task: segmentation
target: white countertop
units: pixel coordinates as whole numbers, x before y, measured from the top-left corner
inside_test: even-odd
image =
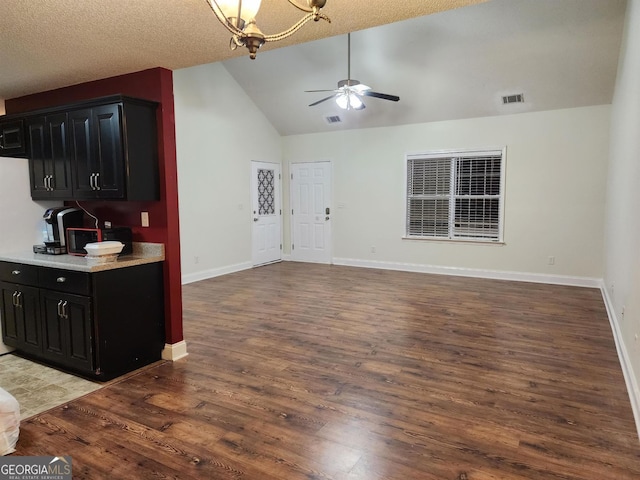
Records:
[[[133,242],[133,253],[119,256],[116,261],[102,264],[95,264],[83,256],[67,255],[69,254],[59,255],[37,254],[31,251],[7,252],[0,252],[0,261],[12,262],[38,266],[48,267],[85,272],[96,272],[164,261],[165,257],[164,252],[164,245],[159,243]]]

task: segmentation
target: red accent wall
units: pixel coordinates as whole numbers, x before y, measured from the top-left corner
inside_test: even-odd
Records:
[[[151,100],[160,103],[157,114],[158,128],[158,145],[160,172],[160,200],[152,202],[104,201],[82,201],[81,205],[102,220],[111,221],[114,226],[132,226],[135,241],[157,242],[165,245],[164,281],[165,285],[166,343],[172,344],[183,340],[182,315],[182,299],[180,253],[175,126],[172,71],[161,68],[146,70],[7,100],[5,104],[6,114],[20,113],[100,97],[119,94]],[[149,211],[150,228],[140,227],[140,211]]]

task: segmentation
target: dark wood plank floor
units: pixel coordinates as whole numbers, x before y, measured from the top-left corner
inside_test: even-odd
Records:
[[[281,263],[184,286],[184,325],[190,354],[186,360],[158,365],[23,423],[17,455],[72,455],[76,478],[287,479],[419,479],[450,480],[527,479],[616,480],[640,478],[640,445],[601,294],[599,290],[317,265]]]

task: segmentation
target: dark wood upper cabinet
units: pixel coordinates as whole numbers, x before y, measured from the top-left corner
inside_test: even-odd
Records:
[[[24,114],[21,118],[11,117],[0,124],[9,131],[9,125],[27,125],[22,137],[26,144],[26,155],[29,159],[31,190],[32,199],[58,198],[66,200],[109,199],[140,201],[159,200],[159,174],[156,117],[157,103],[123,96],[113,96]],[[12,133],[8,137],[11,141],[18,134]]]
[[[10,157],[14,156],[19,157],[24,157],[26,154],[26,148],[24,130],[24,124],[23,119],[17,118],[7,120],[0,119],[0,157],[5,156]]]
[[[32,198],[37,199],[59,198],[63,199],[72,197],[71,174],[68,134],[68,118],[66,113],[43,116],[27,117],[26,122],[27,153],[29,158],[29,169]]]

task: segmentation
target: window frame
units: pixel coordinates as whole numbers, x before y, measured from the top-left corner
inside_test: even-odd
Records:
[[[430,150],[430,151],[406,154],[404,160],[404,230],[403,239],[412,240],[421,240],[442,242],[471,243],[490,245],[504,245],[504,222],[506,178],[506,168],[507,150],[505,146],[492,148],[470,149]],[[455,207],[455,201],[450,201],[456,197],[455,186],[458,177],[454,177],[454,171],[451,172],[451,181],[449,187],[449,194],[445,197],[449,199],[448,236],[409,235],[409,229],[410,225],[409,212],[410,199],[409,194],[409,165],[411,160],[422,159],[447,159],[452,160],[459,157],[483,157],[500,155],[500,173],[498,217],[498,234],[496,239],[456,236],[452,238],[452,226],[455,221],[455,216],[452,217]]]

